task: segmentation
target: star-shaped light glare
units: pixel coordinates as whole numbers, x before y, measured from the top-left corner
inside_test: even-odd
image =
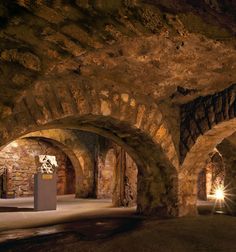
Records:
[[[224,190],[223,186],[221,187],[219,187],[215,189],[215,191],[214,195],[216,200],[224,200],[225,196]]]

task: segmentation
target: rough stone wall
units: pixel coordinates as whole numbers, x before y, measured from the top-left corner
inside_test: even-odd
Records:
[[[55,153],[58,159],[59,166],[57,170],[58,179],[57,182],[57,194],[59,195],[70,194],[74,194],[75,192],[75,172],[73,167],[70,161],[66,156],[61,153],[55,152],[57,153]]]
[[[97,163],[97,198],[108,198],[112,199],[114,206],[131,206],[136,205],[137,201],[137,174],[138,170],[136,164],[130,156],[120,147],[114,143],[107,139],[100,137],[98,138]]]
[[[118,206],[123,205],[130,206],[136,204],[137,194],[137,166],[130,156],[126,153],[117,145],[113,142],[96,134],[86,133],[78,131],[76,134],[79,140],[86,144],[87,149],[92,157],[92,161],[94,165],[94,172],[88,176],[93,177],[97,172],[97,178],[93,185],[96,191],[94,196],[91,193],[90,197],[96,197],[101,199],[108,198],[112,199],[113,195],[119,195],[119,202]],[[34,159],[35,155],[44,154],[55,155],[59,165],[57,172],[58,177],[57,186],[57,194],[60,195],[74,193],[75,189],[75,173],[70,161],[64,153],[50,143],[45,141],[40,140],[34,136],[34,138],[30,138],[17,140],[5,147],[0,153],[0,168],[2,174],[4,168],[7,168],[8,176],[8,180],[7,182],[9,191],[14,191],[16,197],[28,196],[33,195],[34,185],[33,177],[36,171],[36,165]],[[119,172],[124,172],[121,174],[122,178],[115,181],[117,179],[116,174]],[[86,174],[87,164],[85,163],[81,166]],[[119,169],[122,163],[122,171]],[[118,187],[115,189],[116,183]],[[124,153],[122,158],[121,153]]]
[[[224,179],[226,195],[227,197],[225,198],[226,204],[226,210],[231,214],[236,215],[236,164],[236,147],[235,142],[233,143],[227,139],[225,139],[222,143],[217,146],[217,148],[221,154],[222,156],[225,169],[225,179]]]
[[[206,169],[204,169],[199,173],[198,178],[198,199],[202,200],[206,200],[207,199],[206,190]]]
[[[106,155],[103,164],[100,161],[99,164],[100,164],[98,167],[98,177],[97,194],[97,198],[106,198],[111,199],[113,194],[114,186],[114,175],[116,164],[116,156],[114,152],[114,149],[110,149]]]
[[[7,92],[11,100],[15,99],[23,89],[29,87],[38,76],[58,72],[74,71],[78,74],[91,75],[93,68],[88,68],[87,59],[99,48],[99,53],[104,47],[108,49],[106,62],[113,62],[109,64],[102,64],[94,59],[94,63],[103,68],[103,71],[96,70],[96,75],[108,70],[108,74],[105,74],[106,78],[111,77],[118,80],[119,86],[123,83],[132,83],[132,77],[137,78],[137,73],[147,80],[144,88],[147,94],[151,96],[162,93],[168,98],[175,90],[176,85],[181,84],[186,86],[199,84],[200,74],[206,78],[209,71],[196,71],[203,69],[206,63],[214,67],[210,73],[215,77],[210,81],[214,84],[219,76],[218,71],[225,72],[225,79],[227,76],[227,69],[232,69],[230,65],[225,58],[231,56],[222,53],[221,61],[225,60],[224,69],[215,69],[215,62],[217,58],[217,53],[213,53],[216,49],[219,55],[222,48],[227,47],[226,43],[220,47],[206,39],[202,39],[199,33],[207,38],[222,40],[230,39],[234,33],[235,21],[227,16],[235,9],[235,4],[225,4],[220,13],[211,8],[209,4],[204,4],[204,1],[190,1],[172,0],[118,1],[54,1],[32,1],[20,0],[22,1],[4,1],[0,3],[1,10],[0,14],[2,31],[1,40],[3,49],[1,52],[0,59],[4,65],[1,82],[2,86],[2,92]],[[152,36],[161,40],[155,43],[158,47],[157,51],[158,57],[151,57],[153,49],[149,51],[149,43],[145,41],[145,34],[148,39]],[[142,48],[139,49],[140,53],[135,56],[132,52],[136,46],[130,45],[130,39],[141,41]],[[9,113],[12,106],[3,102],[5,113]],[[124,56],[131,51],[131,61],[128,68],[126,66],[128,57]],[[206,56],[204,61],[201,57],[189,57],[196,54]],[[125,48],[116,46],[121,40]],[[116,66],[117,72],[113,69],[110,71],[108,67]],[[201,64],[190,64],[198,59]],[[186,64],[183,68],[179,67],[179,63]],[[141,91],[142,82],[141,80],[138,86]],[[113,45],[116,50],[109,50]],[[134,66],[136,71],[130,72]],[[226,6],[229,11],[223,11]],[[124,66],[128,71],[122,71]],[[205,61],[211,56],[209,62]],[[29,36],[24,36],[26,31]],[[229,60],[232,65],[234,60]],[[15,70],[13,75],[11,69]],[[195,34],[200,38],[196,39]],[[178,78],[175,77],[178,71]],[[78,60],[78,56],[83,59]],[[99,18],[100,22],[96,22]]]
[[[69,158],[74,168],[76,175],[76,198],[86,198],[95,196],[94,181],[95,152],[94,144],[97,140],[97,135],[89,133],[76,130],[62,129],[55,128],[57,129],[51,129],[36,131],[26,135],[23,137],[40,138],[47,139],[48,141],[52,140]]]
[[[97,150],[97,144],[99,136],[96,134],[84,131],[75,130],[75,134],[77,138],[77,142],[83,143],[83,147],[81,144],[79,147],[79,154],[83,150],[86,155],[79,157],[80,164],[83,171],[84,176],[91,182],[85,186],[88,188],[86,197],[91,197],[95,198],[96,196],[96,167],[98,162],[97,159],[96,148]],[[80,195],[77,196],[81,197]]]
[[[217,151],[211,158],[211,160],[207,167],[209,171],[212,175],[211,174],[212,180],[211,178],[211,183],[208,188],[209,192],[209,193],[213,193],[215,188],[219,187],[220,185],[224,185],[225,173],[224,164],[221,156]]]
[[[1,135],[3,143],[48,122],[73,115],[78,111],[82,114],[112,116],[119,110],[117,118],[122,121],[129,118],[128,122],[147,133],[154,139],[155,143],[160,144],[175,167],[177,160],[175,148],[170,148],[172,137],[165,123],[150,118],[158,118],[154,109],[150,108],[152,97],[157,105],[166,100],[181,103],[199,96],[218,91],[220,85],[226,87],[235,80],[235,18],[235,5],[230,1],[183,1],[179,0],[109,1],[23,1],[1,1],[1,40],[2,48],[0,57],[1,65],[1,91],[0,114],[7,119],[1,126]],[[159,158],[162,153],[155,148],[151,151],[148,144],[150,140],[143,137],[123,130],[116,124],[112,131],[125,143],[133,147],[146,163],[143,170],[150,171],[141,182],[140,212],[157,212],[167,209],[169,213],[175,212],[176,201],[174,177],[174,172],[162,172],[171,166]],[[103,96],[97,95],[93,89],[89,90],[96,97],[97,101],[90,99],[77,89],[79,95],[75,95],[70,86],[72,75],[77,76],[76,83],[80,77],[87,83],[90,78],[95,88],[102,82]],[[57,83],[63,74],[68,74],[70,78],[62,83],[61,90],[52,82],[46,80],[47,86],[46,90],[42,90],[40,80],[51,75]],[[22,102],[21,107],[17,110],[15,104],[19,102],[28,88],[37,86]],[[182,140],[187,150],[194,140],[191,133]],[[112,132],[109,122],[102,121],[99,125]],[[96,106],[86,106],[89,99]],[[68,98],[76,100],[68,106]],[[142,99],[148,99],[148,104],[143,105]],[[104,87],[116,87],[110,91]],[[141,100],[133,98],[133,94]],[[12,112],[14,116],[7,118]],[[183,150],[183,156],[187,153]],[[147,201],[150,207],[146,206]]]
[[[67,82],[67,88],[61,86],[66,83],[64,77],[53,81],[53,88],[58,94],[55,99],[55,94],[48,91],[50,81],[46,80],[40,81],[36,84],[34,90],[27,94],[27,98],[18,103],[19,107],[15,109],[18,128],[15,127],[16,120],[5,119],[8,123],[3,123],[6,130],[1,136],[6,140],[32,131],[39,130],[40,124],[44,130],[48,127],[62,127],[86,129],[105,136],[117,142],[131,153],[138,165],[139,169],[143,170],[142,180],[139,184],[142,188],[139,192],[138,211],[140,213],[144,211],[148,214],[153,214],[157,213],[164,216],[166,212],[171,215],[175,215],[177,206],[176,202],[177,198],[176,193],[177,178],[176,171],[171,162],[163,152],[162,146],[167,140],[169,149],[168,156],[175,156],[175,148],[171,148],[171,136],[167,126],[162,120],[161,114],[156,103],[149,105],[143,105],[140,97],[134,99],[135,95],[126,93],[118,94],[105,89],[98,93],[88,82],[79,82],[76,75],[75,79],[70,75]],[[104,100],[109,109],[108,111],[104,110]],[[145,200],[146,197],[152,200],[150,202]],[[112,100],[116,98],[117,103]],[[150,188],[152,190],[148,196]]]
[[[209,158],[209,154],[211,154],[215,147],[221,143],[225,138],[231,137],[234,132],[235,132],[236,118],[231,119],[214,125],[211,129],[207,131],[202,135],[199,136],[189,152],[187,154],[182,165],[181,165],[179,173],[179,211],[181,216],[186,215],[197,215],[197,205],[196,207],[197,199],[197,176],[200,171],[205,167],[206,163]]]
[[[20,139],[13,142],[0,151],[0,173],[2,173],[5,167],[7,169],[9,178],[7,182],[7,187],[10,192],[14,191],[16,197],[29,196],[33,195],[34,187],[34,175],[37,169],[35,162],[35,156],[42,154],[55,155],[59,166],[57,172],[58,176],[57,187],[57,191],[58,195],[70,193],[74,193],[75,178],[74,174],[73,169],[70,162],[65,154],[57,148],[50,144],[44,141],[28,139]]]
[[[195,143],[198,137],[203,134],[210,129],[215,125],[233,118],[236,117],[236,101],[235,97],[236,91],[236,85],[234,84],[228,88],[223,91],[216,94],[198,98],[190,103],[186,104],[181,107],[181,116],[180,149],[180,153],[181,161],[183,161],[187,153]]]
[[[126,153],[126,157],[125,155],[126,160],[125,179],[125,185],[124,183],[125,189],[125,198],[124,196],[125,202],[122,204],[125,206],[131,206],[136,205],[137,201],[137,183],[138,171],[137,166],[134,160]]]
[[[206,167],[199,173],[198,178],[198,198],[202,200],[206,200],[208,195],[213,194],[215,189],[222,185],[223,187],[224,183],[225,171],[223,161],[221,156],[218,151],[211,153],[211,155],[208,160],[206,164]]]

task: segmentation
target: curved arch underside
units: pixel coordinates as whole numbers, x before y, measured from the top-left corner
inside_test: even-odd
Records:
[[[236,90],[236,86],[232,85],[227,89],[219,93],[217,93],[211,96],[201,97],[190,103],[183,106],[182,109],[181,135],[180,150],[182,163],[180,168],[179,177],[179,202],[181,215],[196,215],[197,187],[197,176],[201,169],[205,166],[210,153],[225,139],[232,135],[236,130],[236,101],[235,97]]]
[[[158,213],[161,215],[177,215],[176,200],[177,184],[176,180],[177,178],[176,169],[167,157],[172,155],[176,158],[174,146],[166,156],[163,150],[166,143],[173,144],[172,139],[165,124],[161,119],[161,113],[154,102],[151,106],[142,103],[136,98],[127,93],[119,95],[110,92],[109,90],[97,92],[90,86],[79,83],[77,79],[71,79],[66,88],[59,85],[65,82],[65,80],[58,80],[56,87],[57,91],[57,96],[51,91],[52,87],[47,84],[49,82],[40,82],[30,91],[25,96],[15,108],[13,116],[7,118],[3,123],[5,129],[2,133],[2,143],[6,143],[14,139],[34,131],[57,128],[62,129],[78,129],[93,132],[109,138],[116,142],[127,151],[136,162],[139,170],[138,181],[138,210],[140,213],[151,214]]]
[[[46,139],[47,141],[51,141],[56,145],[63,151],[64,151],[71,161],[75,170],[76,174],[76,196],[79,197],[85,198],[93,195],[93,190],[92,192],[94,178],[92,177],[93,171],[93,163],[91,155],[89,151],[78,136],[72,130],[58,129],[50,129],[48,130],[36,131],[23,136],[23,138],[33,138]],[[86,164],[86,167],[83,166]]]
[[[57,128],[64,131],[75,129],[93,132],[112,139],[126,150],[137,163],[139,171],[139,186],[138,209],[141,213],[170,215],[194,213],[196,208],[195,185],[196,174],[202,167],[210,151],[226,137],[233,133],[235,125],[234,119],[236,115],[235,85],[229,86],[236,81],[235,26],[234,14],[235,3],[219,4],[214,1],[200,1],[196,4],[192,1],[106,1],[23,1],[17,1],[0,3],[2,9],[1,18],[4,21],[0,28],[1,51],[0,58],[2,77],[0,81],[0,145],[2,146],[17,138],[36,131],[51,130]],[[73,150],[77,160],[79,156],[74,143],[70,143]],[[56,139],[63,145],[70,140]]]

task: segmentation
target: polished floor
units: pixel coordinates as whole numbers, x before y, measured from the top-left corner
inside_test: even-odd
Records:
[[[212,212],[213,202],[197,202],[203,214],[197,217],[176,218],[172,219],[148,218],[135,215],[135,208],[113,208],[110,200],[76,199],[71,195],[58,197],[58,206],[56,211],[35,212],[33,209],[33,198],[26,198],[7,200],[0,200],[0,252],[25,252],[29,251],[40,252],[63,252],[84,251],[88,252],[141,251],[179,252],[204,251],[236,251],[235,233],[236,231],[236,217],[216,214]]]
[[[57,210],[53,211],[34,211],[33,206],[33,197],[10,199],[0,199],[0,232],[8,230],[23,228],[30,228],[35,227],[46,226],[61,223],[75,221],[84,218],[95,216],[97,217],[105,215],[118,215],[131,214],[135,212],[135,207],[131,208],[116,208],[112,207],[111,200],[89,199],[77,199],[72,195],[66,195],[62,196],[57,196]]]

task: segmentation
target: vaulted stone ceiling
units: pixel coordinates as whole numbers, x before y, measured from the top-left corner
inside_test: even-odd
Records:
[[[15,103],[21,99],[27,89],[33,86],[37,80],[50,77],[57,78],[68,74],[90,80],[94,86],[112,86],[120,90],[129,90],[137,95],[151,97],[159,103],[163,101],[176,104],[182,104],[192,100],[199,96],[210,94],[220,91],[236,82],[236,3],[229,0],[198,0],[146,0],[142,1],[128,0],[79,0],[75,1],[49,0],[30,0],[6,1],[2,0],[0,6],[0,91],[1,117],[10,115]]]

